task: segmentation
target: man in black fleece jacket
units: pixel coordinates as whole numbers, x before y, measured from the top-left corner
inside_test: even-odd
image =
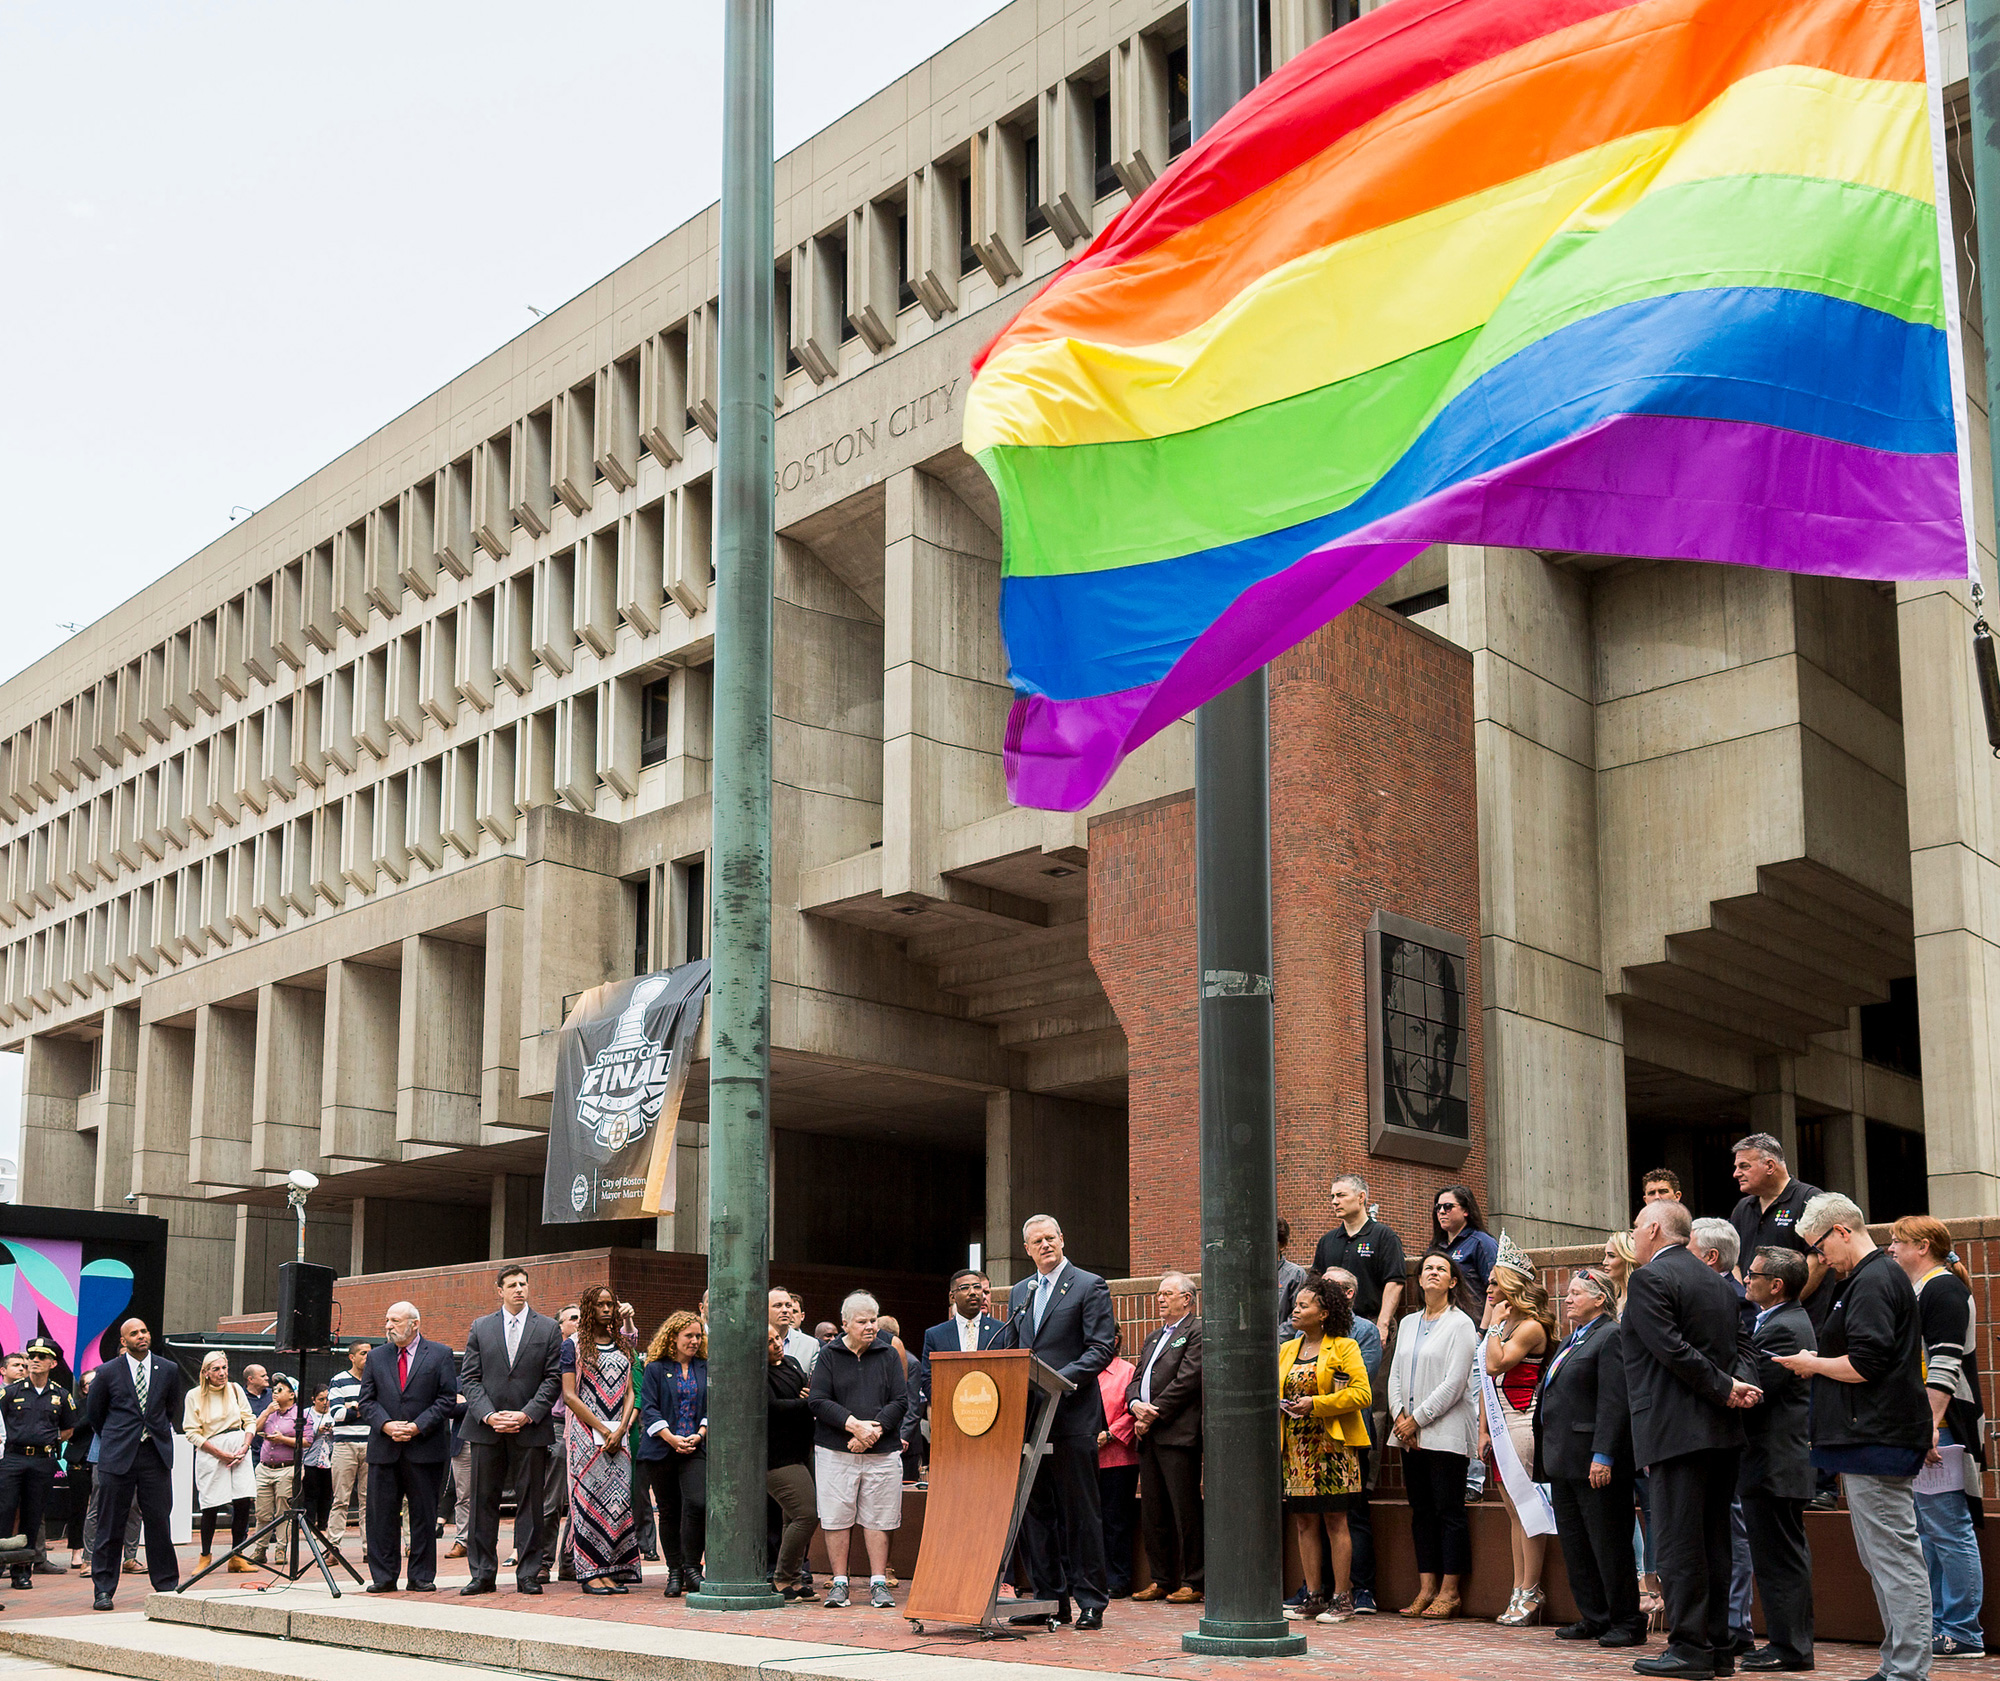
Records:
[[[824,1532],[833,1581],[824,1607],[839,1610],[849,1606],[846,1567],[850,1529],[861,1526],[871,1572],[871,1607],[894,1608],[887,1579],[889,1533],[901,1526],[901,1427],[909,1402],[903,1357],[886,1337],[878,1339],[879,1304],[867,1292],[855,1292],[841,1305],[843,1335],[825,1345],[810,1377],[809,1400],[814,1420],[814,1460],[819,1522]]]
[[[1913,1481],[1933,1441],[1931,1412],[1924,1393],[1921,1337],[1916,1297],[1907,1275],[1870,1239],[1862,1211],[1844,1195],[1826,1191],[1810,1199],[1796,1223],[1801,1238],[1840,1276],[1839,1293],[1818,1337],[1819,1352],[1774,1356],[1776,1363],[1812,1381],[1812,1464],[1840,1474],[1858,1553],[1871,1582],[1885,1630],[1878,1669],[1882,1681],[1923,1681],[1932,1658],[1930,1585],[1915,1524]]]

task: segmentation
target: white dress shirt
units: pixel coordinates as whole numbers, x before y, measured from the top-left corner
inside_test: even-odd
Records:
[[[958,1334],[960,1351],[977,1352],[980,1330],[980,1315],[975,1315],[968,1319],[954,1312],[953,1318]]]
[[[1150,1387],[1151,1374],[1160,1356],[1173,1340],[1173,1333],[1186,1320],[1185,1314],[1182,1320],[1174,1322],[1164,1328],[1149,1357],[1142,1373],[1139,1398],[1142,1403],[1151,1404],[1152,1399]]]

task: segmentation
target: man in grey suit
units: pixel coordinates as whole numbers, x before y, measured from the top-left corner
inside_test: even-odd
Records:
[[[467,1550],[471,1578],[460,1594],[470,1596],[495,1592],[501,1490],[519,1477],[515,1533],[516,1579],[519,1592],[539,1595],[547,1539],[543,1524],[544,1486],[554,1434],[550,1414],[562,1389],[558,1366],[563,1337],[557,1322],[528,1306],[529,1278],[525,1267],[509,1264],[498,1276],[500,1308],[471,1325],[461,1363],[461,1388],[467,1403],[461,1434],[471,1447],[472,1518]]]
[[[1812,1565],[1802,1516],[1815,1491],[1816,1476],[1810,1461],[1810,1383],[1777,1363],[1775,1356],[1817,1352],[1814,1324],[1798,1299],[1807,1286],[1808,1259],[1787,1245],[1755,1250],[1746,1267],[1746,1292],[1758,1311],[1752,1336],[1764,1403],[1745,1414],[1746,1446],[1738,1482],[1753,1567],[1765,1614],[1769,1643],[1739,1659],[1743,1670],[1806,1671],[1814,1667]]]

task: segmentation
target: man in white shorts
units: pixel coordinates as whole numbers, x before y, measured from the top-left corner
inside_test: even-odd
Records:
[[[871,1572],[871,1607],[894,1608],[887,1580],[889,1534],[900,1527],[902,1508],[901,1426],[909,1404],[903,1359],[887,1338],[877,1338],[878,1302],[866,1292],[854,1292],[841,1305],[842,1336],[825,1345],[812,1371],[808,1397],[814,1420],[816,1503],[833,1577],[825,1608],[849,1608],[847,1565],[850,1531],[860,1526]]]

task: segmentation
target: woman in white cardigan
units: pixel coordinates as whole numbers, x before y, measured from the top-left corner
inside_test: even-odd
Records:
[[[1434,1250],[1424,1257],[1418,1274],[1423,1308],[1401,1320],[1396,1339],[1388,1392],[1393,1432],[1400,1446],[1420,1583],[1418,1595],[1401,1614],[1436,1619],[1453,1617],[1460,1608],[1460,1581],[1470,1570],[1469,1530],[1464,1507],[1466,1471],[1479,1439],[1472,1373],[1480,1335],[1472,1319],[1453,1302],[1464,1293],[1457,1265],[1448,1254]]]

